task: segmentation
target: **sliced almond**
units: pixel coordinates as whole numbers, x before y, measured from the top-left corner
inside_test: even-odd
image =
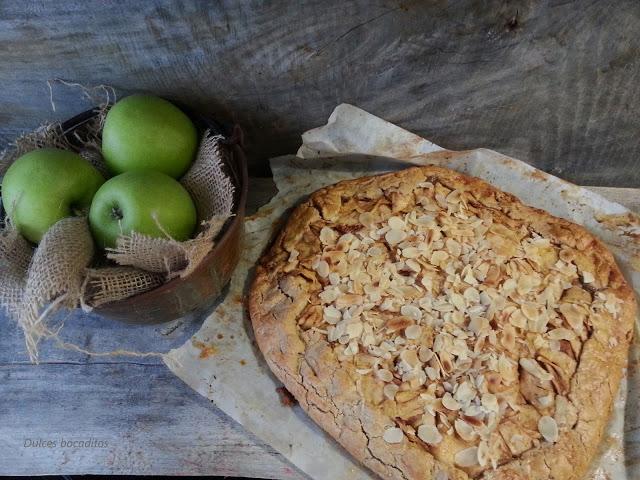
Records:
[[[337,324],[342,318],[342,313],[338,309],[331,305],[324,307],[323,312],[323,318],[326,323],[333,325]]]
[[[417,434],[420,439],[426,443],[432,445],[436,445],[440,443],[443,439],[442,435],[436,427],[431,425],[420,425],[418,428]]]
[[[421,346],[418,351],[418,357],[420,361],[424,363],[428,362],[432,358],[434,354],[432,350],[425,346]]]
[[[537,400],[540,405],[544,408],[547,408],[553,405],[553,401],[554,399],[553,394],[549,394],[547,395],[538,397]]]
[[[385,369],[380,369],[376,371],[376,376],[381,380],[385,382],[391,382],[393,379],[393,375],[389,370]]]
[[[317,264],[315,268],[315,269],[319,276],[323,278],[327,278],[330,272],[330,268],[328,263],[324,260],[320,260]]]
[[[388,223],[390,229],[395,229],[402,230],[406,227],[405,223],[403,219],[397,216],[393,216],[388,219],[387,223]]]
[[[481,399],[481,403],[484,408],[488,411],[493,412],[499,412],[499,406],[498,401],[496,395],[489,393],[483,393]]]
[[[417,351],[412,349],[406,349],[401,351],[400,356],[401,361],[405,363],[409,367],[407,370],[413,369],[420,364],[420,360],[419,360],[417,355]]]
[[[346,334],[350,336],[350,338],[358,338],[362,334],[364,326],[362,322],[358,321],[348,324],[345,330]]]
[[[374,215],[370,212],[364,212],[359,215],[358,219],[361,224],[368,228],[373,228],[375,223]]]
[[[460,405],[453,397],[450,392],[447,392],[443,395],[442,400],[442,405],[449,410],[454,411],[456,411],[460,409]]]
[[[586,313],[583,308],[577,305],[565,303],[560,305],[559,310],[560,312],[565,318],[569,324],[574,330],[578,330],[582,328],[583,324],[586,319]]]
[[[465,290],[463,295],[466,301],[471,304],[476,303],[480,303],[480,295],[477,289],[473,287],[470,287]]]
[[[415,247],[412,246],[402,249],[402,256],[409,259],[413,259],[418,258],[421,254],[420,250],[419,249]]]
[[[440,266],[448,257],[449,256],[447,252],[440,250],[433,252],[430,259],[430,263],[437,266]]]
[[[489,444],[486,440],[482,440],[478,445],[477,455],[478,461],[481,467],[487,466],[491,458]]]
[[[476,396],[476,390],[473,385],[471,381],[465,381],[458,385],[454,396],[455,400],[464,405],[468,405]]]
[[[400,312],[403,315],[411,318],[415,320],[420,320],[422,316],[422,313],[420,309],[414,305],[402,305]]]
[[[552,340],[572,340],[576,337],[575,333],[571,330],[564,328],[557,328],[548,332],[548,338]]]
[[[323,245],[334,245],[338,238],[338,234],[334,230],[326,226],[321,229],[319,236],[320,240]]]
[[[352,356],[357,354],[359,350],[358,342],[354,339],[355,340],[350,340],[347,346],[344,350],[344,355],[348,356]]]
[[[440,374],[438,369],[437,369],[433,367],[429,366],[424,369],[425,373],[430,380],[434,381],[440,378]]]
[[[463,441],[472,442],[477,438],[477,434],[474,429],[470,424],[465,421],[461,419],[456,419],[454,423],[454,427],[456,432],[460,437]]]
[[[521,358],[519,362],[520,366],[529,373],[534,376],[540,380],[545,381],[551,381],[554,377],[550,373],[543,369],[535,359],[527,358]]]
[[[412,325],[406,328],[404,333],[406,338],[412,340],[418,339],[420,337],[422,329],[419,325]]]
[[[545,440],[549,442],[554,443],[558,441],[559,433],[558,426],[554,418],[549,416],[542,416],[538,422],[538,430]]]
[[[518,373],[517,364],[511,360],[503,354],[501,354],[498,360],[498,370],[503,381],[508,384],[516,381],[518,377]]]
[[[471,447],[459,451],[455,454],[454,458],[455,464],[463,468],[467,468],[472,467],[479,465],[478,456],[478,447]]]
[[[461,294],[457,293],[452,293],[450,296],[450,300],[453,305],[459,310],[464,311],[466,306],[464,298]]]
[[[388,383],[384,386],[383,391],[383,393],[386,398],[390,400],[394,400],[399,388],[398,386],[392,383]]]
[[[389,245],[396,245],[401,242],[406,238],[406,234],[403,230],[395,229],[390,229],[385,235],[385,239]]]
[[[521,307],[521,311],[526,318],[530,320],[537,320],[539,316],[539,308],[537,305],[530,302],[525,302]]]
[[[397,444],[402,442],[404,438],[404,433],[400,428],[394,427],[390,427],[392,428],[387,428],[384,432],[383,436],[383,440],[387,443],[392,444]]]
[[[509,322],[516,328],[525,329],[527,328],[528,320],[527,318],[521,310],[516,310],[512,312],[509,318]]]
[[[288,260],[288,262],[297,262],[299,255],[299,251],[294,248],[290,250],[290,254]]]

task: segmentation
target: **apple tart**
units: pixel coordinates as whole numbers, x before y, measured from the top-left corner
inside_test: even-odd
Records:
[[[501,191],[483,181],[431,165],[343,182],[318,190],[297,208],[258,265],[250,296],[250,315],[258,344],[272,370],[310,416],[357,459],[384,479],[582,479],[603,435],[626,362],[636,310],[635,298],[609,251],[584,228],[521,203],[515,196]]]

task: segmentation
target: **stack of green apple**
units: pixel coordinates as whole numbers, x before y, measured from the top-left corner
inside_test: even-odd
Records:
[[[170,102],[154,96],[134,95],[125,98],[114,105],[107,114],[102,133],[102,153],[106,166],[113,176],[106,181],[99,171],[73,151],[49,148],[34,150],[18,158],[9,168],[2,181],[2,202],[13,224],[23,236],[31,242],[38,243],[53,224],[65,217],[87,214],[95,242],[101,248],[114,247],[119,236],[135,232],[153,237],[164,238],[168,235],[175,240],[182,241],[191,237],[196,225],[196,210],[190,195],[177,180],[186,172],[194,159],[198,144],[197,131],[190,119]]]

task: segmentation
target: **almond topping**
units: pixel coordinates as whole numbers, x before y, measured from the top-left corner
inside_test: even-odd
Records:
[[[377,377],[381,380],[385,382],[391,382],[393,379],[393,375],[389,370],[385,369],[380,369],[376,371],[376,373]]]
[[[571,376],[580,360],[582,345],[593,331],[602,343],[615,346],[623,337],[593,327],[620,315],[623,301],[610,292],[607,263],[593,265],[577,246],[564,246],[561,237],[551,241],[552,232],[539,233],[508,219],[474,198],[470,192],[448,189],[435,175],[416,187],[410,182],[367,189],[353,198],[338,200],[337,212],[316,221],[312,230],[319,231],[320,250],[314,259],[304,237],[287,246],[289,260],[283,271],[289,276],[279,282],[282,291],[297,302],[300,292],[307,288],[308,297],[298,304],[306,309],[297,322],[303,334],[325,334],[339,360],[353,365],[354,371],[378,382],[375,390],[362,389],[376,404],[383,399],[389,414],[403,420],[403,425],[388,427],[382,436],[387,443],[400,443],[413,434],[431,446],[444,442],[444,435],[455,435],[446,446],[453,453],[467,442],[473,446],[454,453],[455,463],[476,475],[478,467],[496,466],[546,441],[557,442],[560,430],[571,429],[578,421],[578,410],[568,399]],[[343,214],[341,226],[329,224]]]
[[[490,458],[490,453],[489,444],[486,440],[482,440],[479,444],[477,454],[478,459],[478,463],[483,467],[488,465]]]
[[[388,222],[389,228],[394,229],[401,230],[405,229],[405,223],[403,219],[397,216],[393,216],[388,219]]]
[[[396,393],[398,392],[399,388],[398,386],[392,383],[386,383],[383,389],[383,393],[386,398],[390,400],[394,400],[395,398]]]
[[[418,325],[411,325],[405,329],[405,336],[407,339],[414,340],[419,338],[421,334],[421,327]]]
[[[433,252],[430,259],[430,263],[437,266],[440,266],[442,262],[444,262],[448,257],[448,253],[444,251],[440,250]]]
[[[454,460],[457,465],[463,468],[473,467],[479,464],[478,459],[478,447],[471,447],[466,449],[458,451],[454,456]]]
[[[450,392],[446,392],[442,398],[442,405],[449,410],[454,411],[456,411],[460,409],[460,405],[453,397]]]
[[[436,445],[440,443],[443,438],[441,434],[435,426],[427,425],[420,425],[418,428],[417,434],[420,439],[426,443],[432,445]]]
[[[559,433],[557,424],[554,418],[549,416],[542,416],[538,422],[538,430],[545,440],[549,442],[554,443],[558,441]]]
[[[405,239],[406,238],[406,234],[404,231],[396,229],[390,229],[385,235],[385,240],[391,245],[395,245],[399,243]]]
[[[418,357],[421,362],[425,363],[429,361],[434,355],[433,351],[427,347],[425,346],[421,346],[418,351]]]
[[[319,238],[323,245],[333,245],[337,242],[338,234],[334,230],[329,227],[324,226],[321,230],[319,234]]]
[[[553,375],[543,369],[535,359],[527,358],[521,358],[519,362],[520,366],[526,371],[540,380],[545,381],[549,381],[553,379]]]
[[[465,421],[461,419],[456,419],[454,423],[455,430],[458,435],[465,441],[470,442],[474,441],[477,437],[476,433],[471,425]]]
[[[406,370],[410,370],[420,364],[417,354],[416,350],[409,350],[407,349],[400,352],[400,358],[406,365]]]
[[[342,313],[338,309],[331,305],[324,307],[323,312],[323,318],[326,323],[334,325],[340,321],[342,317]]]
[[[320,260],[317,264],[315,268],[315,269],[319,276],[323,278],[327,278],[330,272],[330,268],[328,264],[325,260]]]
[[[374,216],[369,212],[364,212],[360,214],[358,219],[361,224],[368,228],[372,228],[374,225]]]
[[[415,247],[407,247],[402,250],[402,256],[409,259],[414,259],[420,256],[421,252]]]
[[[499,412],[499,407],[498,403],[497,398],[494,394],[490,393],[484,393],[481,398],[482,405],[486,410],[495,412]]]
[[[400,428],[392,427],[385,430],[383,435],[383,439],[386,443],[393,444],[397,444],[402,442],[404,438],[404,433]]]
[[[413,305],[403,305],[400,310],[400,313],[405,316],[409,317],[415,320],[420,320],[422,316],[421,310],[417,307]]]
[[[557,328],[548,332],[549,339],[554,340],[571,340],[575,338],[575,333],[569,329],[563,328]]]

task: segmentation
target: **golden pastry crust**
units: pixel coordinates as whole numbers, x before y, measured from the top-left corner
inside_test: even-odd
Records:
[[[287,223],[257,267],[248,305],[257,341],[271,369],[314,420],[365,465],[385,479],[581,479],[600,444],[626,361],[636,310],[635,298],[609,251],[584,228],[534,208],[480,180],[439,167],[429,166],[342,182],[315,192],[293,212]]]

